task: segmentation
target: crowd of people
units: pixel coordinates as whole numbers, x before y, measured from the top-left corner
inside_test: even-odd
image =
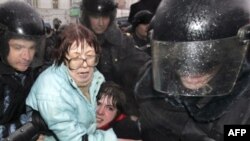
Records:
[[[224,0],[216,1],[206,0],[202,1],[196,0],[185,1],[181,0],[158,0],[152,8],[145,6],[147,2],[142,0],[131,6],[129,21],[132,25],[125,31],[121,31],[116,22],[117,3],[113,0],[82,0],[80,22],[61,25],[59,18],[53,21],[54,32],[46,25],[41,17],[34,8],[24,2],[16,1],[10,1],[0,4],[0,141],[6,141],[124,141],[224,141],[224,125],[241,125],[250,124],[250,97],[250,67],[249,63],[250,29],[250,15],[249,4],[247,0]],[[144,5],[134,10],[135,6]]]

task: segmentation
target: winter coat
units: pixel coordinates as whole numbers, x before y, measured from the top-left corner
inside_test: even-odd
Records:
[[[26,72],[23,73],[17,72],[10,67],[1,62],[0,63],[0,139],[7,136],[29,120],[30,116],[26,115],[26,111],[25,100],[35,79],[39,72],[35,69],[33,70],[32,71],[30,67]]]
[[[95,70],[93,75],[93,79],[91,83],[89,92],[90,96],[90,101],[84,95],[69,74],[68,69],[63,63],[60,67],[51,66],[42,73],[34,84],[28,97],[26,101],[26,104],[34,109],[39,111],[44,120],[48,126],[49,129],[53,131],[53,132],[60,141],[81,141],[83,136],[87,134],[88,136],[88,141],[116,141],[116,136],[113,130],[111,129],[107,131],[96,130],[96,96],[99,90],[100,86],[104,81],[103,75],[97,70]],[[48,135],[45,140],[48,141],[55,140],[52,136],[48,137]]]
[[[119,84],[120,84],[120,78],[122,74],[116,72],[121,72],[120,68],[122,64],[124,59],[130,55],[134,54],[133,53],[134,48],[134,44],[132,36],[122,33],[120,29],[114,24],[111,24],[105,32],[104,34],[98,35],[97,36],[102,49],[101,58],[100,56],[99,62],[97,67],[104,76],[107,81],[113,81]]]
[[[151,46],[150,39],[148,36],[146,40],[142,39],[139,38],[136,34],[137,33],[133,33],[133,37],[135,44],[135,48],[136,48],[141,51],[145,51],[149,55],[151,56]]]

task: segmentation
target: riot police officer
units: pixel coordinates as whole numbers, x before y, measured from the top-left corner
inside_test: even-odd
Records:
[[[139,103],[141,128],[144,141],[175,141],[179,140],[184,141],[219,141],[224,139],[224,125],[239,124],[250,124],[249,112],[250,82],[249,63],[246,57],[246,53],[249,46],[250,39],[249,10],[249,2],[245,0],[222,0],[218,1],[204,0],[203,1],[197,0],[163,0],[159,6],[155,16],[153,28],[153,38],[152,63],[148,62],[138,70],[139,79],[134,78],[136,82],[135,89],[136,98]],[[130,68],[129,65],[123,69]]]
[[[29,5],[23,2],[10,1],[0,5],[0,140],[1,140],[16,130],[28,121],[29,125],[33,125],[32,132],[39,130],[39,126],[34,126],[38,113],[30,111],[26,112],[25,100],[35,79],[39,73],[41,64],[43,59],[42,53],[44,42],[45,33],[45,29],[43,21],[38,13]],[[35,62],[34,66],[31,64]]]
[[[135,47],[140,50],[147,52],[150,56],[151,55],[151,51],[150,38],[149,34],[150,28],[150,23],[153,16],[153,15],[150,11],[146,10],[142,10],[138,12],[137,12],[134,17],[132,23],[132,32],[133,38],[135,42]]]

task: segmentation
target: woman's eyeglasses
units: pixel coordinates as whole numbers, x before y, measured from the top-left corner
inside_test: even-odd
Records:
[[[99,55],[88,55],[84,57],[86,58],[85,59],[83,58],[78,57],[69,59],[66,60],[68,60],[69,68],[69,69],[74,70],[79,69],[85,61],[86,63],[89,67],[94,67],[98,64],[99,60]]]

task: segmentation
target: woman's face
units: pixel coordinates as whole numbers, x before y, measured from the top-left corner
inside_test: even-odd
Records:
[[[77,65],[72,61],[65,61],[67,62],[66,64],[69,68],[69,72],[71,76],[78,86],[83,87],[88,86],[92,80],[93,75],[94,71],[94,66],[96,66],[91,63],[94,61],[90,61],[94,58],[93,57],[95,58],[96,54],[94,48],[95,47],[90,46],[86,41],[78,43],[80,44],[78,46],[76,42],[76,40],[71,46],[69,49],[68,53],[66,56],[68,60],[80,60],[80,63],[78,63],[79,65],[73,69],[71,69],[72,63],[74,67],[75,66]]]
[[[112,103],[112,98],[111,98],[107,96],[102,96],[100,100],[97,101],[96,119],[97,123],[97,128],[99,128],[103,127],[107,125],[112,121],[113,121],[117,114],[117,108]]]

